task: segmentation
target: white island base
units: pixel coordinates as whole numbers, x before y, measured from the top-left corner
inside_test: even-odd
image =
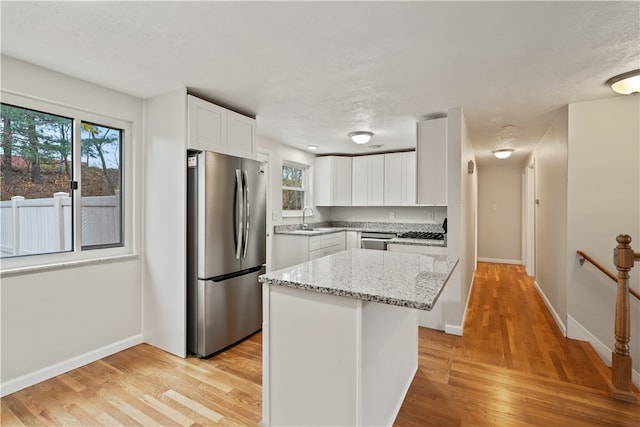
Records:
[[[393,425],[418,366],[418,315],[415,309],[263,283],[263,425],[282,426],[286,425],[359,426]]]

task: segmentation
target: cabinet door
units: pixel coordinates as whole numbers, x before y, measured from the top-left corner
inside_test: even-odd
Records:
[[[227,146],[226,142],[227,138],[227,110],[223,108],[210,103],[190,95],[188,95],[188,147],[195,149],[213,151],[222,153],[226,153]]]
[[[404,206],[416,206],[416,183],[417,179],[416,172],[416,151],[408,152],[402,153],[402,199],[401,204]]]
[[[403,153],[390,153],[384,155],[384,206],[401,206],[403,199]]]
[[[256,128],[256,120],[228,110],[227,115],[228,120],[227,125],[228,132],[227,145],[228,154],[240,157],[254,159],[256,158],[256,142],[255,138]]]
[[[361,233],[358,231],[346,231],[345,234],[345,239],[346,249],[360,248],[360,237]]]
[[[315,202],[316,206],[332,206],[332,167],[331,169],[332,158],[329,156],[325,157],[316,157],[315,162],[314,184]]]
[[[447,205],[447,118],[441,118],[439,119],[426,120],[418,123],[417,166],[417,188],[418,204],[433,205]]]
[[[332,176],[332,206],[351,206],[352,202],[352,158],[339,156],[334,158]]]
[[[368,203],[369,194],[368,185],[368,156],[353,157],[352,170],[352,206],[366,206]]]
[[[385,177],[384,172],[384,155],[380,154],[380,155],[365,156],[369,158],[369,170],[368,177],[369,175],[368,190],[369,196],[367,205],[372,206],[383,206],[384,202],[384,181]]]

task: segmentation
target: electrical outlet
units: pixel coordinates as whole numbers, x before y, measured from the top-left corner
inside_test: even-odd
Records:
[[[395,213],[396,212],[392,211],[390,212],[389,213],[389,219],[394,220],[395,218]]]

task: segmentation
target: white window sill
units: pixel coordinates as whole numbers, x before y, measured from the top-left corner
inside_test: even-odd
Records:
[[[282,211],[282,217],[285,218],[302,218],[303,216],[301,212],[302,211]],[[315,214],[311,215],[305,215],[306,218],[314,218]]]
[[[31,266],[23,266],[0,270],[0,278],[31,274],[55,270],[65,269],[83,266],[126,261],[139,259],[139,254],[126,254],[124,255],[119,255],[79,260],[76,260]]]

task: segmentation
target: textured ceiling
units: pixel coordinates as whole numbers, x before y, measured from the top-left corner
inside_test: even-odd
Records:
[[[614,75],[640,67],[640,2],[194,2],[15,2],[1,1],[1,52],[6,55],[146,99],[182,87],[258,118],[259,134],[304,149],[309,143],[320,146],[319,153],[360,153],[373,151],[349,142],[347,132],[366,129],[376,133],[371,143],[382,144],[381,150],[415,147],[417,120],[463,106],[479,165],[494,161],[489,150],[509,144],[517,151],[506,163],[521,163],[551,125],[561,107],[570,103],[615,96],[603,83]],[[500,139],[504,125],[514,125],[506,141]]]

